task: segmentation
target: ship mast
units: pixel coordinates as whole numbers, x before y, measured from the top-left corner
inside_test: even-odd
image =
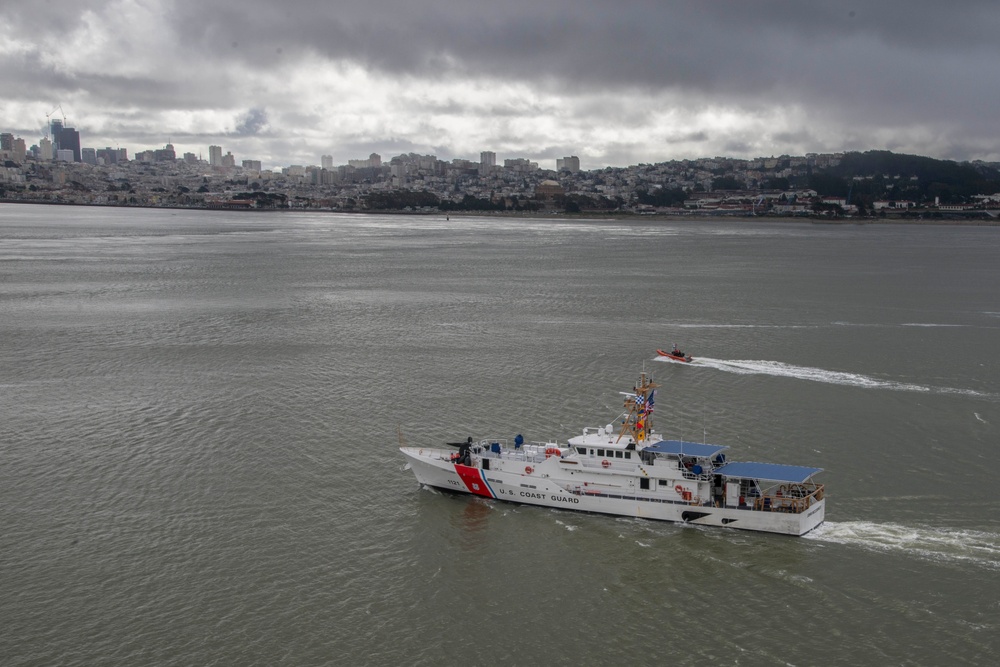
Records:
[[[655,389],[659,386],[643,371],[640,376],[640,380],[631,394],[626,394],[624,405],[626,413],[623,417],[621,428],[617,441],[629,437],[637,443],[642,443],[648,440],[649,435],[652,430],[652,417],[655,393]]]

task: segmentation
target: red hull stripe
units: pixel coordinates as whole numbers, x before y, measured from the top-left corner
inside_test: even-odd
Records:
[[[457,473],[465,484],[469,492],[473,494],[489,498],[497,498],[486,480],[482,475],[480,469],[459,464],[455,464],[455,468]]]

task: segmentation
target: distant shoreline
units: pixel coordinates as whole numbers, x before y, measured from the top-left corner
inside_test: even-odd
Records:
[[[536,218],[558,220],[603,220],[677,222],[706,222],[725,221],[755,223],[763,222],[804,223],[839,226],[850,225],[915,225],[970,226],[1000,226],[1000,219],[987,216],[921,217],[888,216],[884,217],[849,218],[835,218],[823,216],[760,215],[750,216],[723,214],[628,213],[608,211],[565,213],[553,211],[423,211],[383,210],[349,211],[315,208],[260,208],[246,209],[179,206],[163,206],[107,204],[86,204],[80,203],[0,199],[0,204],[13,204],[72,207],[130,209],[174,210],[216,212],[235,212],[252,214],[274,212],[280,213],[293,212],[330,213],[352,215],[379,215],[435,217],[505,217]]]

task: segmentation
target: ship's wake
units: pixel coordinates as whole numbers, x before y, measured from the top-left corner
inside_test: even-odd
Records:
[[[855,546],[879,552],[908,554],[928,560],[946,563],[965,563],[1000,571],[1000,534],[981,531],[944,528],[920,527],[858,521],[840,522],[828,521],[803,537],[817,541]]]
[[[798,366],[770,360],[727,360],[702,357],[697,357],[689,364],[693,366],[707,367],[722,371],[745,375],[756,374],[767,375],[871,389],[878,389],[943,394],[955,394],[988,398],[989,394],[972,390],[943,387],[933,387],[910,383],[875,378],[867,375],[803,366]],[[661,360],[670,361],[665,357],[656,357]]]

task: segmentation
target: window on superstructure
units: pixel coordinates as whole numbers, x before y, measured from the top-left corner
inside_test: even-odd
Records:
[[[604,456],[604,449],[598,449],[597,452],[597,456]]]
[[[632,452],[626,451],[624,455],[624,458],[627,459],[631,459],[631,453]]]
[[[624,458],[624,452],[619,450],[614,452],[614,456],[619,459]]]

